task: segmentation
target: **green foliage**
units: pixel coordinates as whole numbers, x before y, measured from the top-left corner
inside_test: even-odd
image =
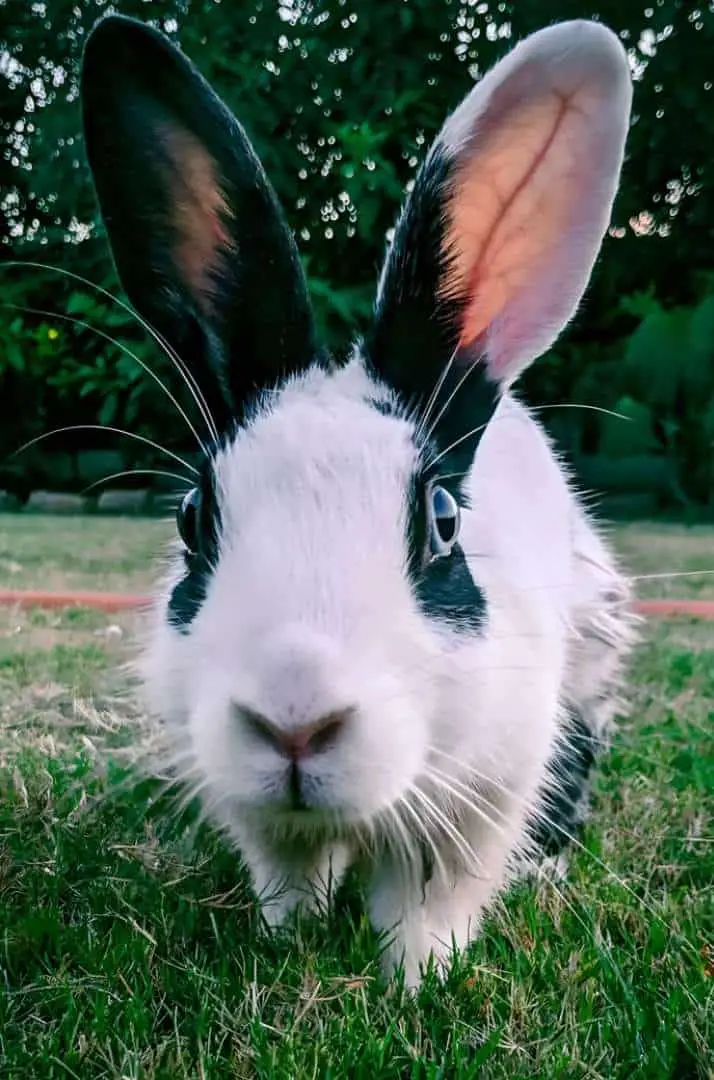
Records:
[[[639,0],[443,0],[404,0],[366,5],[347,0],[230,0],[42,0],[0,0],[0,296],[3,302],[53,312],[45,317],[0,307],[0,458],[27,438],[62,423],[113,423],[176,445],[189,439],[149,376],[121,350],[124,345],[158,372],[184,404],[184,396],[161,354],[128,316],[86,286],[48,270],[8,265],[14,259],[35,260],[70,271],[118,292],[83,159],[77,91],[78,62],[87,32],[97,16],[111,9],[149,19],[177,39],[238,115],[257,147],[301,246],[320,326],[331,349],[341,355],[369,317],[379,262],[403,192],[440,123],[477,78],[521,36],[558,19],[597,16],[617,30],[628,48],[636,78],[634,117],[613,225],[584,307],[556,350],[535,366],[524,381],[528,397],[541,404],[564,402],[637,413],[626,434],[615,434],[615,422],[592,410],[552,410],[543,417],[574,453],[653,449],[672,457],[684,497],[702,500],[713,495],[707,459],[712,456],[711,343],[714,333],[714,288],[701,276],[711,271],[714,231],[712,72],[714,8],[678,0],[662,0],[648,7]],[[60,315],[79,319],[95,329],[62,321]]]
[[[682,490],[695,499],[707,501],[712,497],[712,462],[714,455],[714,290],[706,292],[697,304],[664,309],[656,300],[650,300],[639,324],[626,343],[618,382],[651,414],[650,430],[659,432],[660,441],[676,463]]]
[[[127,427],[139,434],[149,435],[165,421],[166,409],[157,378],[168,379],[167,364],[153,355],[152,341],[127,310],[95,289],[73,286],[65,291],[63,303],[54,305],[45,288],[30,291],[22,277],[16,274],[5,288],[0,310],[8,316],[0,319],[0,381],[7,401],[30,403],[27,411],[8,412],[5,435],[11,432],[17,443],[9,449],[52,428],[75,422]]]
[[[598,453],[615,459],[636,454],[660,454],[669,457],[673,480],[671,495],[678,503],[693,501],[707,503],[714,499],[714,422],[714,278],[706,275],[699,281],[700,293],[691,304],[665,308],[651,290],[621,298],[614,322],[630,331],[605,343],[581,341],[573,334],[526,374],[525,383],[531,397],[550,403],[553,413],[543,413],[543,419],[576,461],[582,453]]]

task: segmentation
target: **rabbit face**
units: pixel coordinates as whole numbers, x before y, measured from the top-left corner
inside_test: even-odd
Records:
[[[423,765],[439,698],[441,648],[437,631],[421,614],[409,577],[409,492],[419,461],[411,424],[400,415],[385,415],[363,393],[377,389],[351,370],[332,375],[320,371],[299,380],[257,410],[249,425],[216,453],[210,478],[215,490],[214,522],[201,525],[216,530],[215,565],[205,578],[205,594],[197,608],[184,604],[185,576],[168,594],[160,654],[174,651],[172,690],[180,700],[197,772],[209,779],[212,792],[238,815],[252,808],[309,818],[308,827],[325,817],[366,822],[398,800]],[[161,654],[150,666],[160,698],[167,658]]]

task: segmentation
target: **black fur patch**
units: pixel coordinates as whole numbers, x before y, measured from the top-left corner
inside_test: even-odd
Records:
[[[213,458],[209,457],[205,461],[198,484],[201,496],[198,530],[199,543],[197,552],[184,551],[185,575],[174,588],[168,602],[168,617],[170,624],[183,634],[187,634],[191,624],[198,613],[205,598],[209,581],[216,562],[220,529],[220,514],[216,494]]]
[[[483,626],[486,608],[484,595],[472,578],[464,553],[457,544],[449,556],[439,559],[427,566],[414,582],[415,592],[422,611],[429,617],[441,620],[464,632],[477,633]]]
[[[562,741],[549,763],[549,781],[544,787],[541,797],[541,807],[532,824],[532,836],[539,848],[548,856],[555,856],[568,846],[572,837],[577,837],[582,828],[590,775],[600,746],[578,711],[571,711],[563,735]]]
[[[466,296],[444,296],[441,285],[449,269],[450,254],[447,249],[446,226],[454,160],[438,145],[425,160],[395,230],[394,240],[387,256],[382,288],[372,325],[363,342],[367,370],[395,391],[408,411],[419,417],[448,365],[448,371],[424,424],[427,443],[434,452],[445,456],[440,471],[450,471],[467,469],[472,461],[481,433],[496,407],[499,387],[489,379],[482,358],[482,344],[479,340],[467,347],[459,346]]]
[[[168,618],[171,625],[183,634],[187,634],[190,626],[198,613],[206,595],[208,581],[210,574],[209,568],[202,564],[197,564],[194,557],[188,551],[185,555],[186,575],[175,587],[168,602]]]
[[[398,416],[402,410],[395,400],[384,398],[368,398],[368,404],[382,415],[386,417],[391,417]]]
[[[484,595],[472,578],[464,552],[457,542],[448,555],[429,562],[429,526],[426,501],[428,497],[428,480],[421,476],[414,478],[409,504],[407,534],[408,556],[408,574],[420,608],[427,617],[440,620],[463,632],[478,633],[483,626],[486,608]],[[443,486],[447,488],[462,507],[465,502],[458,483],[443,481]]]
[[[160,31],[126,16],[111,15],[100,20],[91,31],[83,54],[81,92],[86,150],[104,223],[122,285],[135,307],[170,343],[194,375],[222,432],[231,417],[240,419],[244,403],[257,392],[324,359],[317,337],[304,274],[294,240],[276,196],[242,127],[194,66]]]
[[[463,304],[456,299],[447,302],[439,299],[440,284],[448,266],[444,250],[445,231],[444,204],[452,162],[437,149],[431,153],[422,166],[396,227],[393,242],[388,252],[383,283],[372,326],[364,339],[364,352],[372,372],[399,393],[411,408],[426,399],[445,363],[457,345]]]

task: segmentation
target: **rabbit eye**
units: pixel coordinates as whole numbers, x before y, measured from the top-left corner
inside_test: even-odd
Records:
[[[460,509],[455,499],[451,493],[441,486],[434,486],[430,494],[430,540],[432,557],[441,557],[449,555],[458,537],[460,522]]]
[[[192,488],[184,497],[177,511],[177,527],[181,539],[191,553],[196,554],[198,547],[199,517],[201,502],[201,495],[198,488]]]

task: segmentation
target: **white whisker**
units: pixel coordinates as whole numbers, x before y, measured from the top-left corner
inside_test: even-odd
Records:
[[[405,796],[400,796],[400,803],[415,821],[420,832],[424,837],[430,852],[439,868],[443,880],[447,880],[447,873],[445,865],[434,839],[429,830],[418,814],[416,810],[409,802]]]
[[[165,339],[152,327],[148,321],[129,305],[103,287],[76,273],[61,267],[34,261],[18,260],[9,260],[3,264],[8,267],[30,267],[54,272],[81,283],[105,297],[132,317],[154,340],[177,368],[182,376],[207,426],[212,438],[218,442],[218,433],[206,401],[195,378],[183,361]],[[70,318],[49,312],[50,317]],[[98,333],[97,327],[88,327]]]
[[[436,484],[448,479],[457,479],[466,476],[472,470],[469,469],[446,473],[439,474],[435,479]]]
[[[29,440],[13,452],[10,456],[15,457],[41,441],[57,434],[85,430],[106,431],[133,439],[153,448],[178,462],[193,474],[198,475],[199,470],[192,465],[179,455],[148,438],[120,428],[107,425],[91,424],[79,424],[60,427],[44,433]]]
[[[473,362],[466,369],[432,423],[426,437],[427,441],[431,439],[439,422],[470,375],[481,362],[482,358],[480,357]]]
[[[664,925],[669,926],[655,908],[640,897],[635,892],[613,869],[591,851],[568,830],[557,822],[553,822],[543,814],[543,808],[511,789],[501,781],[484,773],[478,771],[475,767],[467,765],[469,772],[500,790],[522,806],[526,811],[536,814],[545,824],[550,824],[560,832],[567,840],[593,860],[600,868],[622,888],[654,918]],[[464,762],[432,745],[431,750],[456,763],[463,770]],[[682,938],[685,945],[692,951],[696,952],[687,940]]]
[[[664,580],[672,578],[683,578],[701,576],[705,576],[714,574],[714,569],[709,570],[704,569],[698,570],[634,575],[629,576],[629,581],[645,581]]]
[[[415,441],[419,442],[421,439],[432,409],[435,404],[442,387],[450,371],[458,351],[458,344],[452,352],[447,362],[444,366],[426,403],[423,410],[422,416],[415,432]]]
[[[483,423],[470,430],[455,440],[443,450],[429,460],[429,467],[432,468],[440,461],[456,448],[470,438],[484,430],[489,424]]]
[[[502,836],[506,836],[506,830],[500,825],[492,820],[485,811],[484,811],[473,802],[473,797],[478,795],[465,784],[450,776],[432,765],[427,767],[427,774],[438,787],[467,806],[473,813]]]
[[[440,831],[448,836],[456,846],[461,855],[465,858],[467,867],[481,865],[481,860],[456,826],[437,805],[425,793],[419,786],[412,784],[409,790],[422,804],[431,818],[440,829]]]
[[[86,486],[82,491],[83,494],[114,479],[120,479],[131,476],[142,475],[147,475],[158,476],[176,479],[190,486],[191,482],[186,476],[174,472],[162,470],[137,468],[118,472],[108,475]]]
[[[152,378],[163,391],[184,421],[195,438],[203,453],[207,454],[207,449],[196,428],[176,398],[161,378],[133,351],[106,332],[76,317],[43,309],[10,304],[0,305],[32,314],[38,314],[86,328],[112,344],[124,354],[129,357]]]
[[[531,411],[538,412],[558,408],[582,409],[596,412],[626,421],[633,421],[632,417],[604,407],[583,403],[569,403],[561,402],[537,406],[532,406]]]

